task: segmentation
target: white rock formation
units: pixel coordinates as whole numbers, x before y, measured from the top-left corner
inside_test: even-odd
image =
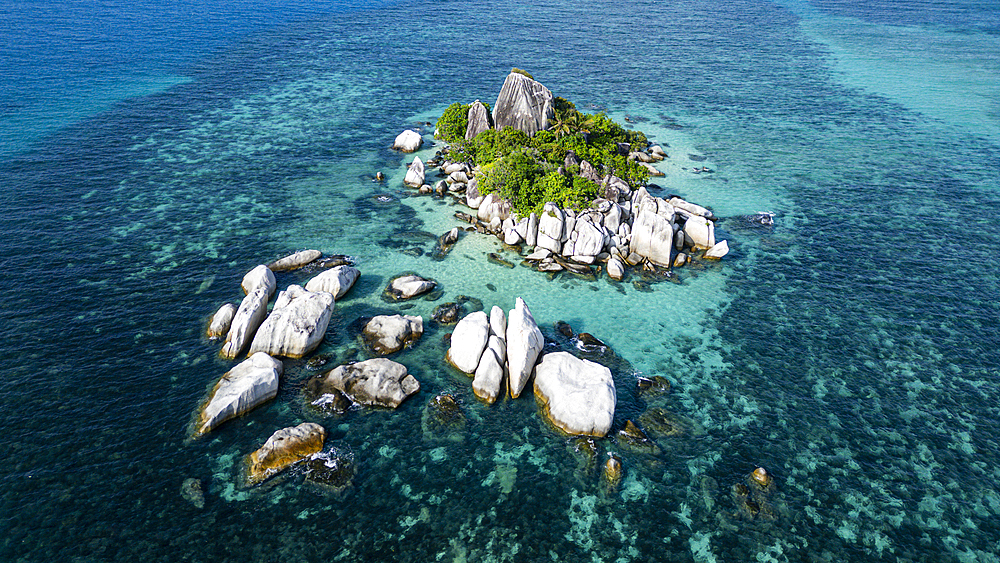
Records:
[[[220,354],[223,358],[234,359],[240,355],[253,338],[259,327],[267,315],[267,303],[269,299],[268,287],[259,287],[245,296],[235,314],[228,332]]]
[[[321,425],[310,422],[306,422],[294,427],[289,427],[278,430],[268,439],[264,445],[249,456],[248,473],[248,483],[257,484],[280,472],[294,464],[309,458],[322,450],[326,435],[326,431]]]
[[[565,220],[565,216],[563,212],[555,203],[547,202],[544,206],[543,211],[538,221],[538,228],[536,246],[549,250],[555,253],[561,252],[564,234]]]
[[[486,313],[481,310],[468,315],[458,322],[451,336],[450,347],[446,356],[448,361],[458,369],[468,374],[475,373],[484,350],[488,342],[490,326]]]
[[[490,348],[487,348],[482,355],[481,359],[475,372],[472,385],[475,395],[490,404],[494,403],[499,396],[502,388],[504,372],[503,363],[494,353]],[[497,338],[493,335],[491,339]]]
[[[511,206],[509,201],[502,198],[495,194],[487,194],[479,206],[477,212],[478,219],[489,224],[494,218],[498,218],[501,222],[507,219],[510,215]]]
[[[669,200],[669,202],[672,206],[685,211],[691,214],[709,218],[713,217],[713,213],[709,210],[701,206],[686,201],[678,197],[674,197]]]
[[[423,332],[423,324],[422,317],[417,316],[389,315],[374,316],[365,326],[363,332],[365,340],[377,354],[384,355],[395,353],[411,342],[418,340]]]
[[[490,334],[497,336],[505,341],[506,335],[506,316],[502,308],[494,305],[491,309],[489,316]]]
[[[422,144],[422,137],[418,132],[411,130],[405,130],[395,138],[392,148],[403,152],[410,153],[415,152]]]
[[[237,309],[232,303],[226,303],[214,314],[207,330],[207,336],[211,339],[215,340],[227,334],[230,328]]]
[[[660,198],[646,197],[639,203],[636,218],[631,228],[632,237],[629,248],[630,252],[646,258],[656,265],[667,267],[671,266],[671,252],[673,248],[673,219],[672,208]]]
[[[494,128],[501,130],[507,125],[533,135],[538,131],[547,128],[550,120],[555,116],[553,103],[554,98],[550,90],[540,83],[526,76],[512,72],[506,78],[493,108],[493,116]]]
[[[512,398],[519,397],[532,371],[544,344],[544,338],[541,332],[522,298],[518,297],[514,308],[508,313],[506,336],[509,391]]]
[[[418,188],[424,183],[425,173],[424,165],[419,157],[414,157],[414,159],[407,171],[404,178],[404,184],[409,186]]]
[[[697,249],[711,249],[716,243],[714,233],[714,223],[698,215],[692,215],[686,221],[683,228],[684,232],[690,237]]]
[[[596,363],[580,359],[567,352],[547,353],[536,367],[534,386],[536,396],[543,405],[543,412],[552,423],[567,433],[604,437],[612,426],[616,403],[616,392],[611,372],[608,368]]]
[[[575,229],[576,237],[573,254],[581,256],[595,256],[601,253],[605,246],[607,240],[602,229],[591,222],[587,221],[577,221]]]
[[[326,292],[310,292],[297,285],[292,285],[287,289],[279,294],[273,310],[257,331],[250,348],[250,354],[262,351],[274,356],[301,357],[313,350],[319,345],[325,335],[334,306],[334,296]]]
[[[704,258],[709,259],[720,259],[726,255],[729,251],[729,247],[727,241],[723,240],[714,245],[714,246],[705,253]]]
[[[196,425],[195,434],[200,436],[206,434],[226,420],[242,415],[260,404],[273,398],[277,395],[280,375],[283,367],[280,361],[263,353],[257,353],[235,366],[220,379],[213,389],[209,399],[201,410]]]
[[[276,281],[273,273],[271,269],[264,265],[258,265],[244,276],[241,286],[245,294],[248,294],[259,287],[263,286],[268,288],[268,294],[269,298],[273,295],[276,289]]]
[[[320,258],[323,254],[318,250],[304,250],[292,254],[267,265],[272,272],[292,270],[302,267]]]
[[[395,299],[409,299],[432,290],[436,286],[436,282],[422,278],[415,275],[407,275],[393,279],[390,283],[388,289]]]
[[[319,274],[308,281],[305,287],[306,290],[312,292],[325,292],[333,294],[337,301],[350,290],[360,275],[359,270],[349,265],[341,265],[325,271]]]
[[[420,389],[419,381],[407,372],[407,368],[403,365],[385,358],[375,358],[352,364],[339,366],[324,376],[324,385],[329,385],[345,394],[355,402],[363,405],[396,408],[405,399]]]

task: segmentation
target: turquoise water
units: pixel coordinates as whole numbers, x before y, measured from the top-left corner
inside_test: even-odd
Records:
[[[1000,546],[998,270],[1000,187],[1000,9],[984,2],[952,5],[791,1],[727,6],[701,2],[609,4],[414,2],[361,7],[318,3],[271,6],[193,2],[174,5],[17,5],[0,10],[0,188],[3,385],[0,395],[4,465],[0,472],[0,558],[13,561],[206,560],[996,561]],[[313,371],[301,360],[287,361],[278,399],[192,443],[187,425],[207,390],[231,366],[201,334],[218,305],[241,298],[239,280],[255,265],[307,246],[353,256],[363,276],[337,308],[321,351],[342,361],[361,357],[357,319],[406,307],[379,298],[389,278],[410,270],[440,281],[444,295],[403,310],[427,318],[435,306],[463,295],[508,309],[523,296],[554,348],[576,349],[552,328],[560,319],[605,341],[613,351],[596,357],[614,370],[619,400],[615,429],[660,407],[676,416],[683,435],[659,439],[659,453],[635,452],[611,438],[597,442],[598,454],[619,453],[626,469],[622,485],[610,490],[567,440],[542,421],[530,397],[485,406],[474,399],[468,379],[444,365],[446,327],[432,325],[414,348],[396,355],[423,384],[399,410],[326,416],[308,407],[301,391]],[[714,209],[733,250],[718,266],[680,271],[681,284],[655,283],[652,290],[502,268],[485,261],[497,242],[470,233],[443,262],[431,259],[432,238],[457,225],[451,205],[401,188],[407,157],[387,149],[400,130],[432,123],[450,101],[492,100],[510,66],[526,68],[557,94],[633,122],[670,153],[659,186]],[[338,493],[316,487],[298,469],[251,490],[240,484],[241,460],[277,429],[305,421],[323,423],[329,447],[355,460],[353,485]],[[456,395],[467,421],[457,441],[426,434],[420,426],[424,408],[442,390]],[[757,466],[766,467],[776,482],[761,514],[750,519],[732,491]],[[661,397],[637,393],[636,376],[663,375],[673,387]],[[186,479],[199,481],[205,497],[201,509],[181,494]],[[279,286],[306,281],[310,273],[279,274]],[[774,212],[775,226],[760,226],[745,216]],[[696,162],[717,172],[690,174]]]

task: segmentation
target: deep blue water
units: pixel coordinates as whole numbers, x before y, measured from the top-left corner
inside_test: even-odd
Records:
[[[1000,195],[1000,8],[992,3],[688,2],[481,4],[458,1],[402,3],[64,3],[18,2],[0,7],[0,301],[0,351],[5,362],[0,400],[0,560],[244,560],[996,561],[1000,546],[999,267]],[[399,309],[378,299],[388,278],[415,269],[442,282],[446,301],[462,293],[508,309],[522,295],[555,345],[567,346],[550,327],[562,319],[611,343],[620,405],[615,425],[662,406],[685,421],[685,435],[660,442],[660,454],[633,453],[608,437],[598,449],[623,454],[627,477],[619,490],[607,490],[596,471],[581,465],[568,440],[541,421],[531,398],[480,405],[465,379],[443,365],[445,328],[431,325],[417,346],[397,356],[422,383],[422,391],[394,412],[355,411],[327,418],[304,405],[302,386],[312,373],[301,360],[287,362],[278,399],[194,442],[187,425],[207,390],[231,366],[203,336],[204,321],[222,302],[240,299],[239,280],[253,266],[306,246],[354,256],[364,276],[336,310],[322,351],[344,361],[357,354],[356,319]],[[432,121],[450,101],[492,100],[511,66],[528,69],[556,93],[587,109],[606,109],[671,146],[664,186],[716,210],[734,251],[717,268],[681,272],[682,285],[656,284],[653,293],[484,266],[489,240],[466,237],[443,263],[399,251],[431,249],[417,231],[443,232],[455,224],[451,207],[413,196],[400,186],[404,157],[387,149],[399,130]],[[307,420],[325,424],[329,447],[352,454],[358,469],[351,488],[339,495],[316,489],[295,471],[251,490],[240,484],[240,460],[277,429]],[[440,390],[455,393],[468,426],[461,442],[431,441],[421,433],[421,411]],[[771,518],[742,518],[730,491],[759,465],[775,476]],[[634,391],[636,374],[667,376],[673,390],[655,401]],[[204,487],[204,509],[181,497],[181,484],[192,477]],[[705,156],[715,175],[689,175],[690,155]],[[774,227],[754,226],[743,216],[764,210],[776,213]],[[406,313],[428,316],[435,303],[422,300]],[[308,273],[280,274],[279,285],[304,282]],[[385,186],[369,180],[376,169],[390,175]]]

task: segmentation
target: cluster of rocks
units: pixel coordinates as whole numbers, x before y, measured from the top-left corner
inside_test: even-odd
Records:
[[[225,338],[220,355],[233,360],[247,350],[248,357],[221,377],[198,412],[193,432],[196,437],[206,434],[227,420],[241,415],[276,397],[283,368],[281,357],[299,358],[313,351],[324,338],[335,302],[352,288],[361,273],[353,266],[333,261],[318,264],[338,264],[312,277],[304,287],[294,284],[279,292],[269,315],[266,306],[276,290],[275,271],[284,271],[317,264],[322,255],[319,251],[302,251],[265,265],[259,265],[245,275],[241,284],[246,296],[238,307],[227,303],[214,315],[206,332],[211,339]],[[322,407],[334,404],[342,411],[353,405],[395,408],[420,389],[420,385],[403,364],[384,358],[373,359],[341,365],[307,382],[306,391],[314,396],[313,404]],[[259,449],[248,456],[246,478],[248,484],[257,484],[293,465],[304,462],[309,479],[341,491],[354,469],[338,456],[322,451],[326,430],[316,423],[303,423],[298,426],[280,429]],[[419,339],[423,332],[423,318],[414,316],[380,315],[367,320],[362,337],[376,355],[394,354]],[[395,299],[409,299],[433,289],[437,283],[412,275],[405,275],[391,280],[385,291]]]
[[[478,169],[465,162],[451,162],[444,159],[445,150],[426,163],[415,157],[406,174],[404,184],[418,189],[423,193],[450,194],[473,210],[475,214],[455,213],[458,218],[471,222],[477,232],[494,234],[509,246],[522,245],[534,250],[527,257],[539,270],[549,272],[567,270],[577,273],[593,274],[592,266],[602,264],[612,279],[621,280],[630,266],[649,270],[678,268],[688,263],[694,254],[706,259],[720,259],[729,252],[728,242],[715,237],[715,216],[710,210],[676,196],[664,198],[651,195],[645,186],[633,190],[627,182],[612,174],[603,174],[590,163],[569,152],[563,170],[579,166],[580,175],[599,184],[601,196],[593,201],[590,208],[579,212],[548,202],[541,213],[522,217],[512,210],[510,202],[494,194],[482,194],[479,190]],[[490,127],[513,126],[531,135],[544,128],[552,117],[552,93],[541,84],[519,73],[511,73],[505,82],[494,108],[491,124],[487,110],[477,99],[470,108],[466,139]],[[648,169],[652,175],[664,175],[651,164],[669,157],[660,146],[634,147],[624,144],[618,148],[620,153]],[[432,187],[426,183],[427,166],[437,167],[441,179]]]
[[[605,436],[612,426],[617,397],[610,370],[602,365],[578,358],[564,351],[542,355],[544,337],[523,299],[517,298],[515,306],[507,315],[495,305],[488,316],[481,310],[465,316],[454,328],[446,358],[456,368],[473,377],[473,390],[476,396],[491,404],[506,391],[515,399],[519,397],[530,377],[534,373],[534,392],[547,419],[569,434]]]

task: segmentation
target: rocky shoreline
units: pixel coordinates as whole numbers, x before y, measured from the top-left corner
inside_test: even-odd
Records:
[[[715,215],[707,208],[674,195],[664,198],[649,193],[661,189],[653,184],[634,188],[626,181],[612,173],[606,173],[569,151],[559,172],[571,177],[569,170],[579,169],[579,175],[600,186],[599,196],[585,210],[562,208],[554,202],[546,202],[541,212],[521,216],[513,209],[512,202],[492,193],[484,194],[479,190],[483,170],[472,162],[448,160],[453,151],[447,145],[426,163],[416,156],[408,167],[403,184],[421,193],[440,197],[451,196],[463,209],[454,213],[457,218],[472,224],[465,230],[494,235],[541,272],[565,271],[587,277],[604,273],[618,282],[627,276],[630,269],[663,274],[668,277],[693,259],[718,260],[729,252],[728,240],[716,240]],[[532,134],[538,131],[550,119],[552,94],[546,87],[524,75],[512,72],[505,81],[491,117],[497,129],[506,123]],[[623,143],[619,153],[644,167],[653,175],[664,175],[651,164],[669,158],[661,145],[629,146]],[[471,104],[465,138],[470,139],[491,127],[485,106],[478,101]],[[421,146],[407,130],[396,139],[410,139],[407,145],[393,145],[396,149],[410,152]],[[434,169],[440,179],[432,186],[426,181]],[[505,115],[504,111],[514,111],[516,116]]]

